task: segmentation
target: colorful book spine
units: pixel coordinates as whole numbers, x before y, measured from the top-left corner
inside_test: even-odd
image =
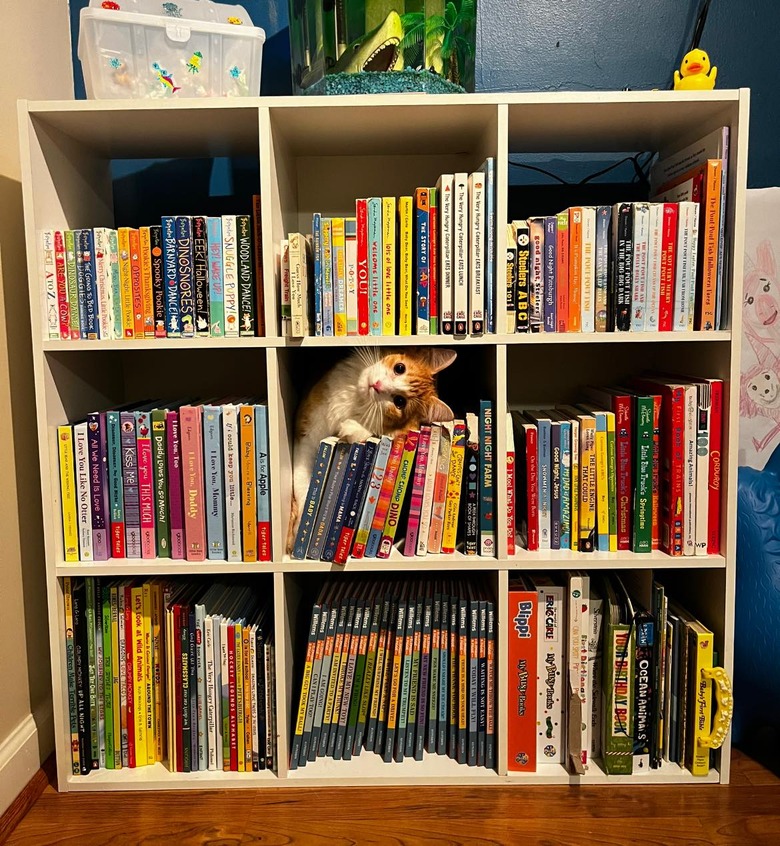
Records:
[[[65,263],[67,294],[69,317],[69,339],[74,340],[80,339],[79,316],[78,278],[77,271],[75,234],[73,230],[65,230],[64,235]]]
[[[580,436],[579,463],[580,469],[579,500],[579,552],[593,552],[596,546],[596,421],[592,415],[581,415],[580,420]]]
[[[132,227],[129,232],[130,268],[132,291],[132,313],[134,338],[145,338],[144,303],[144,285],[142,277],[142,258],[141,253],[140,230]]]
[[[192,259],[192,287],[194,335],[209,336],[209,327],[210,315],[209,311],[208,270],[208,240],[206,218],[202,216],[192,216],[191,221]]]
[[[358,335],[358,316],[357,293],[358,289],[357,276],[357,225],[355,217],[347,217],[345,221],[345,257],[347,336],[354,336]]]
[[[557,301],[556,279],[557,259],[557,216],[545,217],[544,226],[544,313],[543,328],[545,332],[555,332],[558,326],[556,313]]]
[[[407,526],[407,530],[402,553],[407,557],[413,557],[417,551],[417,545],[420,534],[420,523],[428,463],[431,434],[431,426],[423,425],[420,430],[418,455],[414,467],[414,471],[410,501],[410,508]]]
[[[441,429],[435,475],[433,498],[431,509],[430,526],[427,541],[427,553],[436,554],[441,553],[442,540],[447,499],[447,491],[451,448],[453,432],[453,423],[447,422],[441,424]]]
[[[513,331],[526,333],[530,331],[530,294],[531,260],[530,228],[527,221],[520,220],[512,223],[515,233],[517,251],[516,326]]]
[[[138,483],[141,537],[141,558],[150,559],[156,557],[154,490],[154,476],[151,439],[151,422],[149,413],[144,411],[135,412],[136,441],[138,468]]]
[[[241,561],[241,505],[239,423],[237,406],[230,404],[222,405],[222,437],[224,465],[226,544],[227,560],[233,562]]]
[[[415,265],[416,309],[416,335],[430,335],[430,256],[429,252],[430,238],[430,197],[428,188],[419,188],[415,190],[414,209],[414,237]]]
[[[123,493],[127,558],[141,558],[140,512],[139,507],[138,472],[135,418],[133,412],[120,412]]]
[[[281,332],[283,337],[290,337],[291,333],[291,302],[290,279],[289,248],[289,239],[283,239],[280,243],[280,278],[281,282],[280,307],[280,319]]]
[[[538,726],[543,726],[544,730],[536,733],[536,763],[565,763],[564,696],[565,665],[564,661],[565,621],[565,588],[548,580],[535,578],[534,583],[537,588],[537,693],[536,718]]]
[[[508,594],[507,619],[511,624],[509,628],[507,669],[509,677],[510,705],[508,712],[507,739],[507,770],[515,772],[535,772],[537,764],[537,683],[538,638],[541,628],[539,620],[537,591],[527,590],[522,582],[510,586]]]
[[[381,335],[382,325],[382,254],[382,202],[380,197],[371,197],[366,201],[367,213],[367,247],[369,298],[369,326],[371,335]]]
[[[371,558],[376,557],[383,536],[387,514],[394,491],[404,448],[405,439],[404,435],[398,435],[393,441],[391,450],[387,463],[368,538],[364,549],[360,548],[356,542],[353,556],[357,558],[364,556]]]
[[[271,532],[271,508],[268,412],[266,405],[258,404],[255,408],[255,436],[257,487],[257,551],[258,561],[271,561],[272,557]]]
[[[457,532],[460,507],[461,487],[465,461],[466,433],[466,425],[464,420],[456,420],[454,424],[450,454],[450,462],[447,482],[446,501],[441,546],[441,552],[447,554],[454,553],[457,541]]]
[[[713,633],[696,622],[689,625],[688,636],[688,646],[690,681],[689,703],[690,711],[688,718],[689,722],[685,752],[685,764],[694,776],[705,776],[709,774],[710,764],[710,749],[705,743],[710,737],[712,730],[712,682],[703,676],[704,671],[713,668]]]
[[[615,327],[617,331],[629,331],[631,327],[632,289],[633,275],[633,220],[632,205],[628,203],[617,204],[614,210],[616,221],[614,225],[615,239]]]
[[[453,300],[454,318],[454,335],[458,337],[467,336],[469,304],[469,249],[470,241],[469,210],[468,177],[466,173],[459,172],[454,175],[453,234],[453,262],[454,284]]]
[[[609,774],[631,774],[633,769],[633,710],[631,706],[634,682],[634,658],[633,633],[630,625],[613,623],[606,626],[604,665],[604,696],[605,700],[602,736],[604,769]]]
[[[479,510],[480,481],[479,462],[480,458],[479,437],[479,421],[477,415],[473,413],[467,413],[466,418],[467,437],[464,461],[464,467],[465,483],[463,487],[463,493],[465,497],[463,518],[464,522],[464,550],[467,555],[477,555],[479,548]]]
[[[86,339],[95,340],[100,337],[99,308],[99,303],[96,274],[94,244],[94,237],[91,229],[81,229],[79,234],[80,250],[82,254],[85,300]]]
[[[658,331],[659,327],[663,243],[664,203],[649,203],[648,230],[647,267],[647,296],[645,322],[647,331]]]
[[[181,337],[180,299],[179,294],[176,231],[176,218],[172,216],[163,216],[161,220],[162,226],[163,250],[163,263],[165,286],[165,293],[166,333],[168,337]],[[122,234],[123,230],[119,229],[120,268],[121,266]],[[123,325],[125,321],[123,309]],[[124,309],[124,297],[122,301]]]
[[[378,447],[375,461],[368,485],[366,496],[358,523],[352,553],[353,558],[359,558],[364,556],[375,513],[378,503],[390,454],[394,443],[389,437],[383,436]]]
[[[514,556],[516,552],[516,533],[515,529],[517,517],[516,486],[517,481],[516,472],[516,460],[514,434],[511,412],[507,412],[506,431],[507,435],[506,450],[506,471],[507,503],[506,526],[507,550],[509,556]]]
[[[322,242],[322,217],[320,213],[313,213],[312,218],[312,244],[313,266],[313,282],[315,330],[315,337],[323,336],[323,265]]]
[[[152,312],[154,337],[161,338],[166,337],[165,273],[164,268],[163,241],[162,226],[153,224],[150,228],[150,252],[152,287]]]
[[[421,505],[420,518],[420,523],[416,548],[416,554],[422,556],[427,554],[433,510],[433,506],[442,430],[442,424],[436,422],[431,428]],[[406,555],[406,545],[404,551]]]
[[[480,555],[490,557],[496,555],[494,502],[495,498],[494,486],[494,441],[493,408],[491,401],[480,401],[479,433],[480,491],[480,510],[479,523]]]
[[[410,430],[406,436],[397,474],[388,507],[383,533],[377,554],[379,558],[385,559],[389,557],[393,544],[397,528],[401,515],[407,487],[412,476],[420,434],[419,430]]]
[[[240,329],[239,268],[237,223],[235,215],[222,215],[223,282],[224,302],[224,337],[235,338],[239,337]]]
[[[177,216],[175,220],[176,234],[176,263],[179,298],[179,312],[182,337],[193,337],[195,333],[195,297],[193,271],[192,219],[187,216]]]
[[[578,207],[569,208],[569,271],[568,275],[569,297],[568,331],[575,332],[582,332],[582,277],[583,255],[583,209]]]
[[[139,228],[139,240],[141,275],[141,297],[142,305],[143,337],[154,337],[154,310],[151,243],[151,231],[149,226]]]
[[[453,238],[454,174],[445,174],[440,177],[436,187],[439,210],[439,225],[438,229],[439,243],[440,316],[442,334],[453,335],[453,318],[454,269],[453,258]]]
[[[170,534],[167,459],[166,414],[165,409],[155,409],[150,416],[151,426],[155,520],[156,554],[158,558],[170,558]]]
[[[707,163],[704,179],[704,194],[701,207],[701,244],[702,252],[699,270],[699,282],[698,305],[695,324],[696,329],[705,331],[717,328],[716,318],[719,260],[720,218],[725,209],[721,210],[722,163],[720,159],[709,159]]]
[[[76,489],[75,466],[72,426],[67,425],[57,427],[60,477],[60,489],[63,531],[63,541],[64,561],[69,562],[79,562],[79,537],[76,498]]]
[[[109,503],[111,546],[111,558],[125,558],[125,532],[124,509],[123,480],[123,453],[121,445],[121,429],[119,412],[109,411],[106,415],[107,461],[107,468]]]
[[[572,521],[571,517],[572,505],[571,491],[572,473],[571,463],[572,457],[572,425],[570,420],[561,420],[559,424],[560,432],[560,469],[559,473],[560,483],[560,532],[559,549],[571,549],[571,535]]]
[[[335,294],[333,248],[333,220],[329,218],[321,218],[321,236],[322,292],[322,331],[324,336],[333,336],[335,332]]]
[[[44,230],[41,234],[41,265],[43,278],[44,304],[43,324],[46,332],[46,337],[52,340],[60,339],[60,320],[58,304],[58,298],[57,275],[55,257],[55,230]]]
[[[209,286],[209,330],[211,337],[223,337],[225,328],[224,315],[223,262],[223,246],[222,223],[221,217],[207,217],[208,282]]]
[[[663,203],[661,259],[659,299],[659,314],[658,327],[659,331],[672,331],[673,323],[674,293],[676,273],[676,254],[678,223],[678,207],[676,203]]]
[[[595,257],[595,332],[607,332],[609,324],[609,286],[610,264],[610,234],[612,211],[611,206],[599,206],[596,210]]]
[[[257,561],[257,492],[256,469],[255,424],[255,406],[246,404],[238,407],[239,423],[241,482],[242,549],[244,561],[252,562]]]
[[[366,441],[362,465],[359,473],[356,478],[353,491],[338,539],[333,559],[334,563],[344,564],[348,559],[356,533],[357,524],[361,509],[369,491],[369,486],[375,468],[376,454],[380,443],[377,438],[371,438]]]
[[[239,307],[239,336],[251,337],[255,335],[256,327],[255,281],[253,270],[252,241],[252,232],[251,219],[249,215],[236,215],[236,222],[238,265]]]
[[[509,222],[506,227],[507,250],[505,264],[505,302],[506,320],[505,331],[511,334],[515,332],[517,316],[517,249],[514,226]]]
[[[347,336],[346,274],[345,269],[345,240],[344,217],[334,217],[331,224],[332,246],[332,268],[334,315],[334,334],[340,337]]]
[[[430,334],[435,335],[440,333],[440,259],[439,255],[440,247],[439,197],[436,188],[430,188],[429,193],[429,300],[430,322]]]
[[[108,480],[107,475],[107,446],[105,414],[93,413],[87,417],[87,434],[89,461],[89,470],[93,548],[94,561],[106,560],[110,557]]]
[[[474,172],[469,177],[470,221],[471,225],[470,262],[469,319],[469,327],[471,335],[480,335],[484,332],[485,309],[485,178],[482,172]]]
[[[74,230],[75,248],[75,255],[78,297],[78,314],[79,338],[83,340],[86,339],[86,294],[84,282],[84,267],[83,252],[81,246],[81,230]],[[129,266],[129,254],[127,260]]]
[[[396,311],[396,286],[397,282],[396,263],[396,237],[397,222],[396,201],[395,197],[382,197],[382,335],[396,335],[395,315]]]
[[[179,411],[182,486],[184,513],[184,529],[186,556],[187,561],[205,561],[207,555],[204,504],[202,420],[202,406],[183,405]]]
[[[542,332],[544,314],[544,218],[530,218],[528,222],[530,243],[529,266],[529,332]]]
[[[358,335],[365,335],[371,334],[369,330],[369,312],[370,308],[369,293],[369,266],[368,243],[368,212],[366,199],[357,199],[356,204],[356,224],[358,305]],[[403,300],[402,298],[401,317],[403,322]],[[400,235],[403,237],[403,227]],[[401,292],[403,298],[403,288]]]
[[[185,559],[184,512],[184,502],[179,411],[168,411],[166,415],[166,452],[168,483],[169,517],[171,549],[171,558],[177,560]]]
[[[93,230],[94,244],[94,257],[98,302],[98,321],[101,339],[113,339],[113,334],[111,298],[111,278],[109,246],[109,229],[101,227]],[[64,245],[61,232],[55,231],[55,259],[57,271],[57,283],[61,333],[68,328],[67,299],[65,274]]]

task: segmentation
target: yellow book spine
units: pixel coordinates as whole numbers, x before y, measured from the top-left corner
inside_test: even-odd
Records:
[[[240,409],[241,480],[242,491],[241,496],[241,510],[243,545],[243,561],[248,562],[257,562],[257,533],[255,443],[254,407],[250,405],[242,405]]]
[[[246,764],[244,760],[244,656],[243,641],[241,635],[242,626],[236,622],[234,635],[236,646],[236,730],[238,745],[238,772],[246,773]]]
[[[335,272],[333,277],[334,295],[334,335],[339,336],[347,336],[346,288],[345,236],[344,218],[332,218],[331,228],[332,236],[332,250]]]
[[[141,287],[143,317],[144,337],[154,337],[154,313],[152,283],[151,254],[150,227],[141,227],[139,231],[140,243]]]
[[[580,427],[580,478],[579,527],[580,551],[593,551],[596,524],[595,480],[596,450],[595,442],[596,440],[595,421],[591,418],[581,420]]]
[[[412,216],[413,200],[411,196],[403,196],[398,199],[398,212],[399,226],[398,230],[399,250],[399,305],[399,334],[408,336],[412,334],[413,311]]]
[[[60,474],[60,486],[65,562],[79,562],[79,550],[75,482],[75,463],[73,447],[73,433],[71,425],[58,426],[58,439]]]
[[[118,228],[118,243],[120,286],[120,299],[122,326],[122,334],[125,339],[131,339],[135,337],[133,307],[133,289],[130,250],[130,229],[126,227]]]
[[[110,588],[111,636],[111,646],[112,700],[114,704],[113,712],[115,747],[114,769],[122,769],[121,742],[121,712],[119,648],[118,589],[115,585]]]
[[[382,335],[395,335],[396,289],[396,197],[383,197],[382,234],[382,273],[383,287],[382,304],[383,314]]]
[[[175,666],[175,657],[173,627],[173,611],[166,607],[165,614],[166,687],[170,694],[166,699],[167,736],[173,740],[168,744],[168,768],[174,773],[177,769],[177,762],[175,738],[176,734],[175,696],[174,694],[177,681],[174,670]]]
[[[252,752],[253,748],[252,739],[252,694],[250,651],[250,625],[242,627],[242,648],[244,699],[244,752],[245,768],[247,772],[252,772]]]
[[[295,736],[302,738],[304,731],[305,717],[312,677],[315,648],[315,642],[310,638],[308,643],[301,688],[298,712],[295,727]]]
[[[595,441],[596,459],[596,515],[598,536],[605,534],[608,546],[609,528],[608,468],[607,437],[606,427],[602,430],[597,428]]]
[[[378,637],[377,653],[373,686],[371,696],[369,719],[374,719],[378,717],[381,697],[382,685],[382,681],[386,657],[386,646],[385,639]]]
[[[617,531],[617,493],[616,489],[617,481],[616,450],[616,429],[614,412],[608,411],[606,415],[607,421],[608,478],[609,534],[609,551],[616,552],[618,548]]]
[[[712,682],[702,677],[702,670],[713,668],[713,634],[702,627],[701,631],[689,628],[689,654],[694,651],[689,660],[689,666],[694,672],[693,682],[689,689],[694,695],[691,712],[694,720],[688,735],[688,749],[686,753],[689,768],[693,776],[707,776],[710,768],[710,748],[702,746],[700,742],[710,736],[712,729]]]
[[[147,765],[145,752],[147,741],[145,696],[144,643],[143,588],[134,586],[131,590],[133,629],[132,657],[133,663],[133,706],[135,726],[135,733],[136,767]]]
[[[163,713],[164,691],[164,679],[162,669],[164,659],[163,652],[162,621],[164,610],[162,606],[162,585],[158,582],[152,582],[151,587],[152,635],[152,684],[154,715],[154,761],[161,762],[164,758],[164,726]]]
[[[580,450],[579,421],[572,419],[572,426],[571,447],[572,451],[571,458],[571,536],[570,547],[572,551],[579,551],[579,513],[580,491]]]
[[[457,420],[454,427],[450,455],[450,460],[446,494],[446,501],[443,532],[441,549],[443,553],[454,553],[457,541],[457,531],[460,506],[461,487],[465,453],[465,423],[461,420]]]
[[[154,712],[153,677],[152,617],[152,599],[151,584],[147,582],[142,585],[143,597],[144,654],[144,683],[146,731],[146,762],[150,765],[155,764],[155,735]]]

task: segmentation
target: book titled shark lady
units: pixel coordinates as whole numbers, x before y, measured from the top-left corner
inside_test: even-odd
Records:
[[[309,484],[306,500],[305,499],[292,552],[292,558],[299,560],[304,560],[318,511],[323,485],[328,473],[335,445],[338,440],[334,437],[324,438],[320,443]]]
[[[238,260],[239,298],[239,309],[240,315],[239,336],[254,336],[255,332],[256,313],[255,309],[251,233],[251,221],[249,215],[237,215],[236,220]]]
[[[258,404],[255,408],[255,433],[257,502],[257,553],[258,561],[270,561],[272,557],[271,528],[270,478],[269,455],[268,411],[266,405]]]
[[[180,307],[176,242],[176,218],[172,216],[162,216],[162,238],[165,303],[165,324],[168,337],[181,337]]]
[[[106,415],[101,413],[90,413],[87,419],[87,442],[88,446],[93,550],[93,559],[97,561],[107,560],[110,555],[108,532],[109,513],[107,467]]]
[[[176,259],[179,296],[181,331],[182,337],[194,337],[195,306],[193,270],[193,250],[191,217],[186,216],[176,216]]]

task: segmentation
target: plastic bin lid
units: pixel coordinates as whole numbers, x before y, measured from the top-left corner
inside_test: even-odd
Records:
[[[243,6],[220,3],[209,0],[90,0],[89,7],[95,9],[168,17],[176,21],[176,19],[253,27],[252,20]]]

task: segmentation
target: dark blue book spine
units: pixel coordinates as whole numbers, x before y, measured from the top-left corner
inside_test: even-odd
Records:
[[[561,424],[558,420],[551,423],[551,549],[561,549]]]
[[[87,437],[90,473],[90,486],[93,538],[93,558],[97,561],[107,560],[110,556],[109,537],[107,459],[106,419],[104,413],[90,413],[87,419]]]
[[[556,288],[557,222],[557,216],[553,216],[545,218],[544,261],[544,332],[556,332],[556,310],[557,292]]]
[[[195,324],[196,334],[206,336],[210,335],[209,291],[208,268],[208,240],[206,222],[206,218],[201,216],[192,217],[193,281],[195,308]]]
[[[346,469],[323,551],[321,557],[322,561],[333,561],[342,526],[346,516],[357,477],[361,471],[365,448],[364,444],[356,443],[351,446],[347,460]]]
[[[176,217],[163,217],[162,222],[163,260],[163,271],[165,275],[165,327],[169,338],[181,338],[181,317],[179,305],[179,276],[178,261],[176,253]]]
[[[318,513],[323,486],[328,473],[335,445],[333,441],[324,440],[320,444],[309,485],[307,495],[300,518],[300,521],[291,557],[298,560],[305,560],[308,547]]]
[[[323,490],[322,502],[306,555],[307,559],[316,561],[320,559],[325,544],[346,468],[349,446],[345,443],[339,443],[336,447],[328,476],[327,482]]]
[[[84,305],[86,339],[95,340],[100,338],[96,270],[94,256],[94,237],[91,229],[83,229],[79,231],[80,245],[80,250],[82,254],[83,270]]]
[[[354,530],[363,504],[373,468],[378,443],[374,440],[365,444],[363,459],[359,473],[357,474],[353,492],[344,521],[344,528]]]
[[[193,337],[194,333],[195,309],[193,278],[193,250],[191,218],[187,216],[176,216],[176,260],[181,332],[183,337]]]
[[[495,491],[494,476],[493,409],[491,401],[482,400],[480,404],[480,417],[479,421],[480,431],[479,447],[480,455],[480,515],[479,519],[480,555],[487,556],[495,556],[495,522],[494,509]]]
[[[76,262],[78,305],[79,330],[81,339],[86,339],[87,335],[86,300],[84,261],[84,256],[82,244],[82,232],[85,230],[75,230],[74,234]]]
[[[415,211],[414,239],[415,255],[417,310],[417,334],[430,334],[430,310],[429,287],[430,278],[429,257],[429,193],[427,189],[418,189],[416,194]]]
[[[313,260],[314,296],[315,336],[323,336],[322,286],[322,248],[321,213],[314,213],[312,220],[312,246]]]

